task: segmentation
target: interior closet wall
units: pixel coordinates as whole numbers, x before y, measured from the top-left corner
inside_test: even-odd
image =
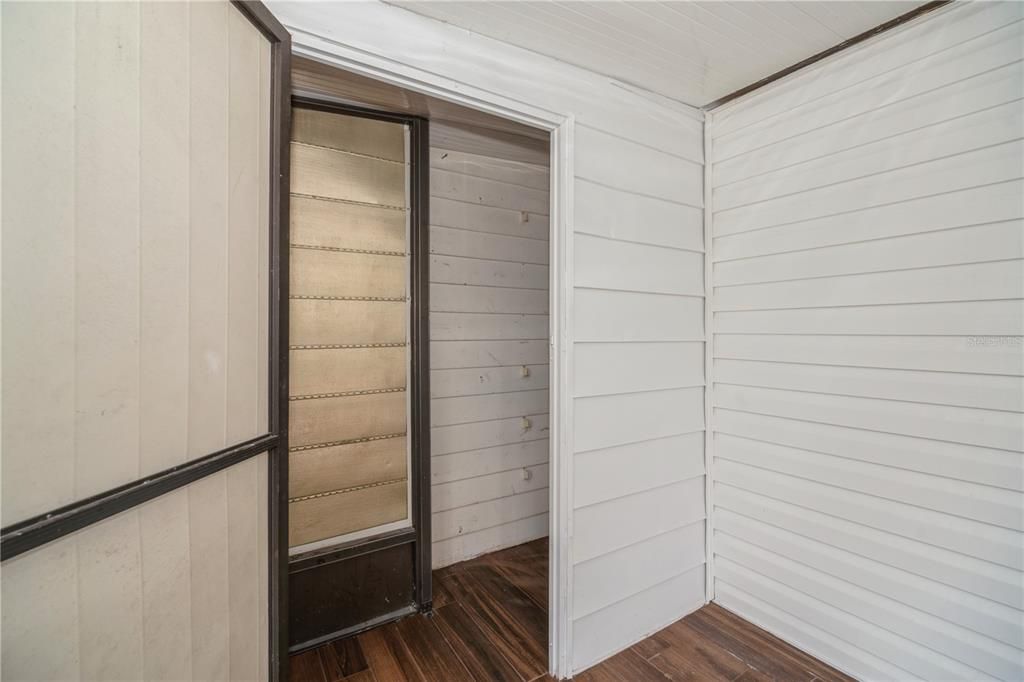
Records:
[[[570,435],[570,452],[553,442],[555,456],[574,458],[571,600],[574,671],[586,668],[704,604],[704,539],[703,392],[704,293],[702,269],[703,126],[701,112],[579,68],[378,2],[326,4],[270,2],[269,6],[292,33],[297,52],[329,61],[333,52],[358,54],[360,58],[401,70],[411,83],[434,81],[438,76],[515,101],[574,117],[574,230],[564,247],[575,250],[570,315],[566,323],[569,390],[574,397],[574,416],[561,425]]]
[[[1024,186],[1022,31],[1021,3],[975,3],[956,6],[894,31],[711,114],[709,125],[713,186],[714,328],[713,502],[715,598],[719,603],[857,677],[871,679],[1022,679],[1024,522],[1024,385],[1022,381]]]
[[[230,3],[2,3],[3,124],[3,526],[17,522],[260,435],[267,430],[267,344],[270,45],[261,33]],[[267,676],[267,456],[262,455],[2,564],[2,676],[6,679],[259,679]]]
[[[431,126],[430,175],[431,202],[430,265],[433,563],[435,568],[548,535],[549,425],[548,419],[549,203],[548,145],[544,140],[479,131],[436,121]]]

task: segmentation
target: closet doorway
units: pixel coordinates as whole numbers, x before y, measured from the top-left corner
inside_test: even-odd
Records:
[[[424,292],[399,289],[400,252],[416,253],[415,243],[398,244],[404,234],[395,221],[387,234],[356,245],[348,236],[314,244],[347,251],[308,248],[298,241],[305,211],[319,195],[345,207],[374,203],[400,214],[397,194],[340,195],[368,182],[321,176],[318,185],[302,189],[302,155],[339,143],[315,137],[292,142],[292,367],[291,478],[310,482],[310,489],[291,488],[289,513],[295,538],[289,573],[289,618],[293,673],[303,679],[334,678],[337,664],[414,666],[429,679],[532,679],[548,672],[548,600],[550,315],[550,145],[548,133],[358,76],[298,57],[291,72],[297,97],[292,139],[303,129],[332,130],[352,124],[327,123],[307,115],[347,111],[397,120],[413,118],[429,131],[421,163],[409,162],[408,189],[418,169],[429,201]],[[312,329],[360,328],[340,312],[341,308],[404,310],[411,324],[424,322],[423,343],[342,349],[313,346],[402,343],[384,320],[371,328],[391,331],[355,340],[300,339],[300,306],[321,311],[307,316]],[[323,587],[328,571],[403,608],[368,616]],[[396,136],[391,138],[392,153],[351,144],[339,169],[376,164],[393,181],[402,165]],[[397,565],[374,543],[406,528],[430,535],[416,547],[401,550],[413,563]],[[409,444],[407,498],[414,511],[417,484],[423,509],[419,519],[401,518],[401,463],[397,443],[404,418]],[[331,567],[340,531],[349,535],[363,564],[356,572]],[[414,390],[397,399],[402,366],[430,389],[417,404]],[[347,620],[346,625],[310,637],[311,612]],[[343,260],[345,274],[313,269],[303,276],[303,263]],[[355,403],[374,406],[336,426],[327,425]],[[413,413],[418,406],[430,435],[416,437]],[[305,407],[306,394],[333,403],[324,411]],[[305,394],[298,373],[300,368],[315,378]],[[334,351],[336,366],[321,367],[316,359]],[[351,222],[334,217],[324,222],[329,232]],[[327,303],[326,296],[367,297],[363,300]],[[352,138],[363,144],[375,138],[366,130]],[[420,569],[422,584],[403,592]],[[415,256],[401,267],[413,279]],[[312,290],[332,286],[350,287],[336,292]],[[374,455],[380,459],[376,471],[366,466]],[[315,457],[297,464],[297,458],[316,450]],[[427,307],[419,317],[413,313],[418,302]],[[417,610],[430,611],[432,616],[407,615]],[[373,425],[364,435],[352,430]],[[357,493],[364,501],[349,506]],[[295,355],[310,350],[297,364]]]

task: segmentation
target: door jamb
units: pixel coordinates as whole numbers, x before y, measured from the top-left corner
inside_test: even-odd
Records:
[[[299,31],[293,31],[293,55],[300,56],[396,86],[448,101],[547,131],[550,135],[550,266],[549,270],[550,324],[549,338],[550,382],[549,410],[551,415],[549,513],[549,672],[558,679],[570,678],[572,673],[572,601],[571,579],[572,557],[573,395],[571,367],[573,362],[573,272],[574,116],[541,109],[453,79]]]

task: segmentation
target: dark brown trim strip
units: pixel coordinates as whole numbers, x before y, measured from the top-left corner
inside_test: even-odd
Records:
[[[35,548],[139,505],[274,448],[279,444],[278,435],[266,434],[140,479],[4,528],[0,537],[0,560],[5,561]]]
[[[954,0],[935,0],[926,3],[889,21],[877,26],[766,77],[758,81],[720,98],[704,106],[704,111],[710,111],[726,103],[750,93],[830,56],[894,28],[951,3]]]
[[[355,626],[337,631],[293,646],[290,650],[289,654],[296,654],[319,646],[328,642],[351,637],[417,612],[417,606],[409,605],[379,617],[359,624]],[[301,679],[294,682],[303,682]]]
[[[430,387],[429,280],[430,255],[429,238],[429,169],[430,165],[429,124],[426,119],[415,118],[410,121],[411,165],[411,296],[411,345],[413,370],[411,374],[411,425],[412,439],[411,474],[414,485],[412,498],[414,526],[417,534],[415,550],[415,599],[421,611],[428,612],[432,609],[432,541],[431,526],[432,516],[430,492],[431,471]]]
[[[412,528],[405,528],[366,540],[359,540],[328,548],[303,553],[292,558],[289,565],[290,573],[296,573],[339,561],[343,561],[354,557],[403,544],[411,543],[416,541],[416,531]]]

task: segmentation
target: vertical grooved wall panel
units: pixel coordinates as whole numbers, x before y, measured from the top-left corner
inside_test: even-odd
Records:
[[[270,43],[231,3],[81,3],[2,5],[3,154],[3,463],[2,523],[10,525],[263,434],[267,427]],[[261,455],[3,563],[2,674],[5,679],[266,679],[267,624],[266,455]]]

